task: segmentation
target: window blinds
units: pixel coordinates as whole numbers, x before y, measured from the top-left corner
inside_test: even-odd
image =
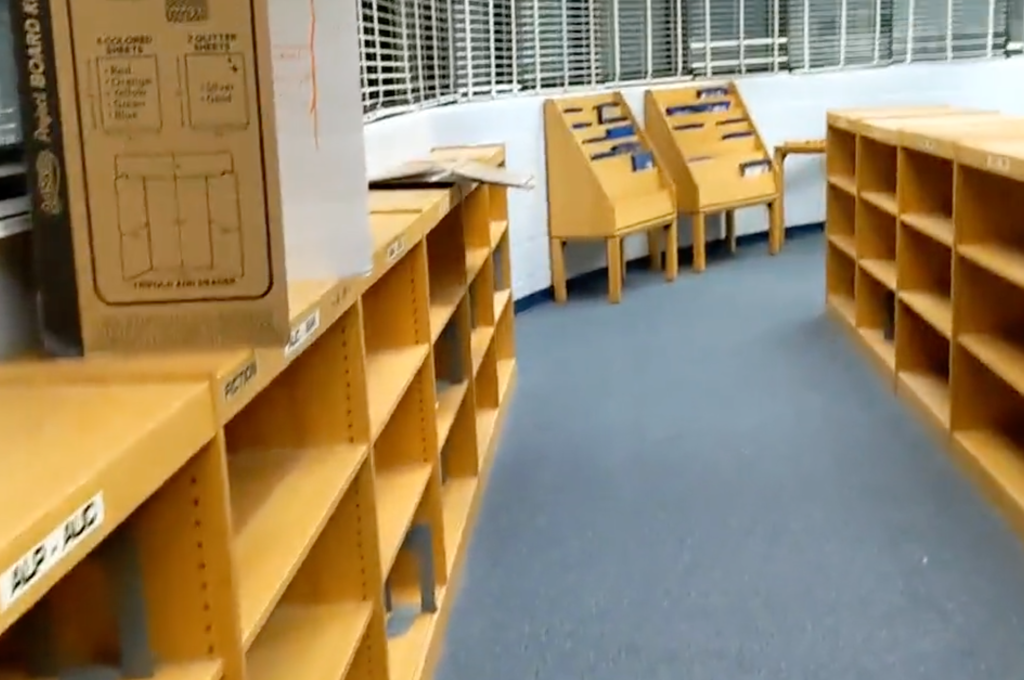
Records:
[[[744,73],[858,67],[896,63],[1004,56],[1011,35],[1018,43],[1024,35],[1024,0],[360,0],[361,66],[364,111],[371,117],[420,106],[525,92],[540,92],[692,77],[726,77]]]

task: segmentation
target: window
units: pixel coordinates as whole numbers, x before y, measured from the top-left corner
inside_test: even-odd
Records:
[[[514,0],[516,17],[514,41],[517,53],[518,85],[523,89],[538,90],[597,84],[607,81],[611,54],[603,48],[608,45],[609,25],[609,13],[606,8],[612,0]]]
[[[790,0],[789,43],[790,64],[797,69],[829,68],[887,64],[897,62],[944,61],[968,58],[1002,56],[1006,50],[1009,7],[1008,0]]]
[[[491,96],[512,90],[514,61],[513,0],[451,0],[453,28],[455,71],[455,92],[461,98],[474,98],[482,95]],[[446,0],[432,0],[440,3]]]
[[[786,41],[782,34],[785,5],[779,0],[687,0],[688,12],[690,63],[693,74],[699,76],[725,75],[779,70],[786,62]]]
[[[450,27],[452,20],[449,0],[361,0],[361,10],[359,15],[360,51],[363,108],[365,113],[408,108],[418,104],[439,102],[453,99],[454,89],[452,44]]]
[[[1006,48],[1008,15],[1010,10],[1008,0],[893,0],[895,4],[893,44],[894,48],[893,61],[944,61],[967,58],[988,57],[1002,54]]]
[[[893,0],[790,0],[788,28],[790,65],[794,69],[815,69],[890,63],[893,55]]]
[[[361,64],[364,110],[369,117],[412,107],[508,94],[692,77],[725,77],[746,73],[837,68],[988,57],[1024,52],[1024,0],[360,0]]]
[[[638,81],[687,75],[686,26],[685,0],[616,0],[607,12],[611,19],[611,27],[608,33],[609,43],[602,52],[613,55],[606,67],[611,80],[618,82]]]

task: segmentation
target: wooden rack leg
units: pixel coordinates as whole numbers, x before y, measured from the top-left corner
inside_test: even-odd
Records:
[[[606,240],[607,263],[608,277],[608,298],[610,303],[615,304],[621,302],[623,280],[622,273],[622,239],[619,237],[611,237]]]
[[[725,212],[725,225],[727,242],[730,254],[735,254],[737,247],[736,222],[736,215],[734,210],[729,210]]]
[[[565,242],[560,239],[550,239],[550,251],[552,284],[554,292],[554,298],[556,303],[564,303],[567,299],[567,289],[565,263],[564,252]]]
[[[647,237],[649,256],[649,266],[652,271],[657,271],[661,269],[662,265],[661,243],[657,229],[647,231]]]
[[[775,255],[780,252],[784,243],[785,237],[784,211],[783,204],[784,198],[781,193],[775,200],[768,204],[769,218],[769,251],[771,255]]]
[[[667,281],[673,281],[677,278],[679,266],[678,253],[679,244],[678,237],[678,220],[673,220],[665,229],[665,277]]]
[[[699,212],[691,216],[692,223],[693,249],[693,263],[692,267],[695,272],[703,272],[706,267],[706,230],[705,213]]]
[[[785,236],[784,219],[785,163],[788,153],[784,148],[776,147],[774,154],[774,161],[778,176],[778,185],[779,193],[775,200],[768,204],[769,216],[769,253],[776,256],[781,250]]]

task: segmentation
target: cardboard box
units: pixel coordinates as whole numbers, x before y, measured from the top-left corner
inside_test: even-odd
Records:
[[[244,345],[283,345],[289,336],[285,239],[322,252],[328,250],[332,236],[316,238],[330,224],[335,248],[351,242],[354,253],[332,271],[338,276],[369,266],[371,248],[365,197],[362,212],[348,218],[366,223],[366,229],[338,230],[345,217],[335,213],[309,225],[295,208],[309,199],[309,192],[287,201],[281,186],[308,186],[300,177],[324,172],[341,160],[337,143],[322,157],[318,142],[301,142],[316,125],[316,112],[308,113],[297,129],[279,129],[275,100],[275,51],[289,64],[294,53],[274,44],[270,28],[274,21],[266,0],[12,0],[30,189],[33,193],[33,229],[43,331],[50,350],[61,353],[215,348]],[[306,64],[315,64],[320,49],[354,48],[356,35],[311,38],[312,10],[288,13],[279,1],[286,39],[294,33],[296,22],[306,21]],[[281,163],[278,140],[287,140],[301,150]],[[290,271],[293,279],[321,276],[328,267],[313,273]],[[355,15],[350,3],[337,3],[345,12]],[[285,224],[300,237],[287,239]],[[285,178],[299,168],[300,180]],[[358,159],[362,164],[361,128]]]

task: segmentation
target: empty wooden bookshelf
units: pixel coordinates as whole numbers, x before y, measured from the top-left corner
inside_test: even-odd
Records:
[[[886,375],[895,380],[896,362],[897,306],[897,261],[899,132],[903,129],[926,129],[929,122],[946,117],[962,121],[983,113],[945,106],[829,111],[826,144],[826,228],[827,238],[826,271],[827,301],[829,309],[847,323]]]
[[[610,93],[583,97],[548,100],[543,104],[547,163],[548,219],[553,287],[556,301],[564,302],[567,298],[564,250],[567,243],[574,240],[605,240],[609,282],[609,300],[614,303],[621,300],[624,267],[623,240],[629,235],[646,232],[652,267],[661,268],[663,250],[666,280],[675,280],[678,270],[678,230],[674,188],[668,172],[620,93]]]
[[[292,286],[293,334],[287,347],[171,357],[95,358],[71,361],[28,359],[0,366],[0,400],[12,405],[0,422],[0,436],[27,465],[4,478],[6,567],[21,564],[67,520],[97,496],[103,500],[98,526],[73,537],[65,559],[38,572],[23,593],[0,609],[0,676],[44,677],[104,666],[111,677],[150,677],[162,680],[329,679],[419,680],[431,676],[469,538],[514,385],[516,369],[506,190],[477,184],[435,189],[371,191],[371,222],[375,244],[373,271],[368,277]],[[482,147],[470,152],[486,162],[503,163],[503,147]],[[39,432],[31,414],[46,409],[52,423]]]
[[[645,93],[645,122],[652,144],[665,163],[676,189],[676,199],[679,210],[692,221],[693,268],[702,272],[706,265],[706,217],[718,213],[724,214],[726,237],[731,252],[736,250],[735,209],[766,204],[768,211],[771,252],[775,253],[781,240],[778,233],[781,229],[781,189],[777,169],[735,84],[730,83],[650,90]]]
[[[829,125],[828,305],[877,360],[881,358],[897,392],[949,446],[955,458],[1024,535],[1024,374],[1024,239],[1008,217],[1024,211],[1024,119],[983,112],[945,112],[868,118]],[[893,323],[892,344],[882,345],[876,338],[885,323]],[[896,227],[895,245],[881,244],[893,220]],[[851,256],[846,236],[853,233],[856,246]],[[864,202],[871,210],[855,210]]]

